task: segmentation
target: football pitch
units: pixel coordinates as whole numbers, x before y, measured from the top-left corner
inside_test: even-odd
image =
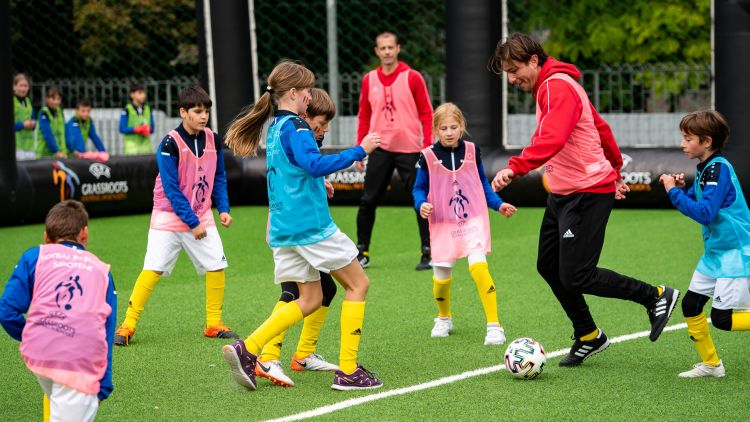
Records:
[[[436,310],[432,297],[431,272],[415,272],[419,256],[414,211],[405,207],[381,207],[378,211],[368,273],[370,284],[359,361],[385,381],[382,389],[355,393],[331,391],[332,373],[296,373],[288,367],[301,327],[288,331],[282,351],[282,364],[297,386],[284,389],[259,378],[257,391],[247,391],[232,380],[220,349],[228,341],[204,338],[204,278],[198,276],[183,252],[172,276],[162,279],[146,307],[131,346],[114,350],[113,366],[114,392],[99,408],[98,421],[209,421],[262,420],[300,416],[342,420],[723,420],[747,420],[750,412],[747,389],[750,371],[747,334],[710,330],[728,372],[724,379],[678,379],[677,374],[700,360],[684,328],[679,303],[667,329],[655,344],[641,333],[650,328],[644,307],[631,302],[587,297],[597,323],[616,343],[575,369],[556,366],[571,344],[572,327],[548,287],[536,271],[536,249],[542,208],[521,208],[510,220],[491,213],[493,251],[487,260],[497,288],[500,317],[509,340],[528,336],[541,342],[550,356],[543,373],[533,381],[516,380],[500,367],[505,346],[483,346],[486,321],[465,261],[457,263],[452,290],[453,333],[446,339],[429,338]],[[667,284],[684,292],[702,250],[700,226],[673,210],[615,210],[611,217],[600,265],[656,284]],[[232,210],[234,222],[230,229],[219,228],[229,263],[223,320],[244,338],[266,318],[279,297],[279,288],[273,284],[273,259],[265,241],[266,207],[237,207]],[[149,215],[93,219],[90,223],[89,249],[110,264],[118,293],[118,324],[122,321],[133,284],[142,267],[148,229]],[[42,420],[42,394],[34,376],[25,369],[15,341],[2,331],[0,341],[0,419],[4,421]],[[43,225],[1,228],[0,276],[3,286],[23,250],[42,241]],[[336,363],[339,352],[339,313],[344,290],[340,287],[318,342],[318,352]],[[356,207],[334,207],[331,212],[340,229],[355,239]]]

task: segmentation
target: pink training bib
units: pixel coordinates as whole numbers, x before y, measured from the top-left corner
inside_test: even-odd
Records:
[[[489,253],[491,249],[491,238],[487,203],[477,169],[474,143],[465,141],[466,152],[462,165],[455,171],[448,170],[440,162],[430,146],[422,150],[428,166],[430,187],[427,201],[435,207],[429,219],[432,256],[433,262],[450,262],[474,253]]]
[[[109,267],[90,252],[58,244],[41,245],[35,272],[35,284],[20,347],[21,354],[30,371],[87,394],[98,394],[99,383],[106,369],[108,348],[106,337],[105,323],[112,310],[106,301]]]
[[[406,70],[399,73],[392,85],[384,86],[378,77],[377,70],[372,70],[368,77],[370,90],[369,97],[372,111],[370,125],[370,131],[379,133],[381,140],[380,148],[386,151],[402,153],[415,153],[420,151],[422,147],[422,141],[421,124],[415,100],[409,86],[408,76],[411,70]]]
[[[212,202],[211,198],[216,170],[217,158],[213,132],[206,127],[204,131],[206,138],[205,148],[201,157],[196,157],[186,144],[177,131],[173,130],[168,133],[176,142],[179,152],[178,181],[182,192],[188,200],[192,210],[206,228],[216,226],[211,208]],[[189,227],[175,214],[169,201],[165,195],[160,175],[156,179],[154,190],[154,202],[150,226],[152,229],[176,232],[183,231],[190,231]]]
[[[582,102],[582,113],[564,147],[544,165],[548,185],[552,193],[566,195],[595,185],[612,173],[613,168],[610,162],[605,158],[599,133],[596,128],[588,97],[583,87],[567,74],[561,73],[554,73],[545,82],[555,79],[563,80],[574,88]],[[537,100],[536,112],[537,122],[541,127],[541,111]]]

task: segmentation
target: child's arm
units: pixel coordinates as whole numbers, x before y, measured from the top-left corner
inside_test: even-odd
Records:
[[[157,153],[157,162],[165,195],[169,201],[172,208],[175,213],[191,230],[199,226],[200,221],[193,211],[188,200],[179,188],[178,171],[179,153],[171,137],[167,135],[160,144]]]
[[[39,247],[34,247],[24,253],[15,268],[5,287],[4,293],[0,299],[0,324],[12,338],[18,341],[22,340],[22,332],[25,326],[26,320],[24,316],[27,312],[30,306],[33,289],[35,268],[39,253]]]
[[[119,132],[122,134],[135,134],[134,127],[129,127],[128,124],[128,112],[126,108],[123,108],[120,119],[119,128]]]
[[[105,152],[106,150],[104,145],[97,132],[96,131],[93,119],[90,124],[89,135],[90,138],[99,152]],[[84,141],[84,153],[85,151],[85,139]]]
[[[503,201],[499,196],[492,188],[486,176],[481,158],[479,147],[475,145],[476,153],[476,158],[477,168],[482,185],[487,204],[488,207],[494,210],[499,211]]]
[[[116,291],[112,275],[110,272],[106,297],[106,301],[112,310],[105,323],[106,335],[106,341],[108,346],[107,361],[107,367],[103,376],[100,382],[100,390],[97,396],[100,401],[107,399],[113,390],[112,373],[112,357],[113,341],[116,329],[117,315],[117,300]]]
[[[690,188],[693,193],[692,198],[681,189],[676,187],[672,187],[668,190],[668,194],[671,201],[676,208],[685,215],[703,225],[708,225],[717,215],[727,197],[736,195],[730,177],[728,168],[720,163],[713,163],[714,171],[706,169],[703,174],[703,180],[705,184],[700,202],[696,200],[694,194],[694,189]],[[694,183],[701,183],[697,179]]]
[[[423,154],[420,153],[417,165],[417,171],[412,194],[414,201],[414,206],[417,212],[421,212],[422,204],[427,203],[427,198],[429,191],[429,172],[426,161]]]
[[[214,187],[212,193],[212,201],[219,212],[221,224],[225,227],[228,227],[231,223],[230,209],[227,191],[227,183],[224,159],[224,155],[222,149],[222,141],[219,134],[214,133],[214,139],[217,156],[216,170],[214,180]]]
[[[65,140],[67,148],[71,153],[82,152],[79,146],[78,139],[81,135],[80,130],[76,131],[74,126],[75,122],[75,116],[66,123],[65,128]]]
[[[338,154],[325,155],[321,155],[313,136],[311,130],[298,130],[292,125],[285,127],[290,137],[290,145],[294,161],[304,170],[314,177],[323,177],[327,175],[350,166],[356,161],[360,161],[366,156],[366,152],[362,146],[357,146],[345,150]]]

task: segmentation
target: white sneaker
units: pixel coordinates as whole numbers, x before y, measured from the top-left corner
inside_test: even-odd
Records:
[[[279,361],[277,360],[265,362],[258,360],[256,364],[255,375],[268,379],[276,385],[284,387],[290,387],[294,386],[294,382],[289,377],[285,375],[282,367]]]
[[[431,337],[448,337],[453,328],[452,318],[448,317],[436,317],[434,320],[435,324],[431,332]]]
[[[706,364],[702,362],[695,364],[691,370],[680,373],[678,376],[682,378],[710,377],[725,377],[725,369],[721,360],[717,366],[715,366]]]
[[[503,328],[499,326],[495,325],[487,325],[487,333],[484,341],[484,345],[500,345],[506,342],[506,337]]]
[[[328,362],[320,355],[314,353],[302,359],[299,359],[296,354],[292,357],[291,364],[291,368],[296,371],[335,371],[340,368],[336,365]]]

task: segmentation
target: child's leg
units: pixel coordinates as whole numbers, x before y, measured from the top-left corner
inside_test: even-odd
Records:
[[[713,307],[711,315],[714,326],[720,329],[730,331],[750,331],[750,278],[746,277],[729,279],[725,278],[718,278],[716,281],[716,286],[713,303]]]
[[[346,374],[352,374],[357,368],[358,348],[362,333],[365,307],[365,299],[369,286],[369,281],[360,264],[354,259],[350,264],[340,269],[330,272],[345,289],[345,296],[342,306],[340,328],[341,332],[340,359],[339,369]]]
[[[682,306],[683,314],[688,326],[687,329],[689,337],[694,343],[703,363],[714,366],[718,365],[720,361],[715,347],[710,334],[706,316],[703,309],[710,297],[706,295],[694,292],[693,290],[688,290],[682,301]],[[691,281],[691,288],[695,285]],[[695,281],[695,275],[693,280]]]
[[[134,330],[149,298],[161,278],[162,272],[143,269],[137,279],[129,300],[125,319],[123,325]]]
[[[300,294],[299,298],[280,307],[259,327],[244,341],[246,347],[249,352],[256,355],[260,352],[261,348],[273,338],[280,333],[285,331],[319,308],[322,301],[322,294],[320,286],[320,280],[303,283],[298,283],[298,286]]]
[[[499,324],[498,311],[496,295],[496,289],[488,270],[488,265],[484,254],[472,254],[468,256],[469,266],[469,271],[476,285],[480,300],[484,309],[486,320],[488,324]]]
[[[286,331],[283,331],[264,345],[259,359],[265,362],[279,360],[282,346]],[[272,314],[285,305],[299,297],[299,290],[296,283],[292,282],[283,282],[281,285],[282,292],[279,300],[273,308]]]
[[[447,262],[445,263],[433,263],[433,296],[438,309],[438,317],[443,318],[451,318],[451,306],[450,289],[452,281],[452,267],[455,262]]]
[[[55,421],[61,420],[90,421],[94,421],[98,408],[99,402],[96,395],[85,394],[62,384],[56,383],[48,378],[37,375],[38,380],[49,399],[49,419]]]
[[[222,309],[225,286],[225,271],[223,269],[216,271],[210,271],[206,272],[206,326],[210,327],[218,325],[222,323]]]
[[[294,355],[296,359],[303,359],[315,353],[319,335],[328,313],[329,307],[337,290],[336,285],[331,275],[321,271],[321,285],[323,298],[321,307],[305,318],[297,348]]]

